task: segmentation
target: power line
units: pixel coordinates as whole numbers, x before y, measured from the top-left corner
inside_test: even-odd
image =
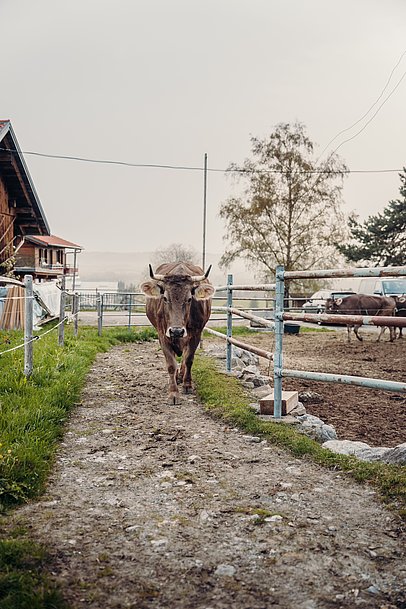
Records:
[[[174,170],[189,171],[197,171],[204,172],[206,168],[192,166],[151,163],[135,163],[123,161],[104,159],[98,159],[76,156],[50,154],[31,151],[17,151],[12,149],[0,147],[0,151],[41,157],[90,163],[115,165],[139,168],[148,168]],[[400,172],[404,169],[387,169],[343,170],[336,170],[316,169],[309,170],[298,170],[294,172],[297,174],[359,174],[382,173],[396,173]],[[220,173],[263,174],[287,174],[291,172],[285,170],[271,169],[253,169],[251,170],[235,168],[231,169],[209,168],[208,166],[207,171]]]
[[[348,127],[342,130],[333,137],[324,148],[319,157],[320,159],[328,147],[342,134],[352,129],[364,119],[376,105],[382,97],[388,86],[396,69],[399,65],[406,54],[406,49],[401,55],[395,65],[392,69],[384,87],[378,97],[365,113],[356,121]],[[353,139],[362,132],[373,119],[385,103],[386,103],[396,90],[405,76],[406,72],[405,72],[394,88],[377,110],[371,118],[360,131],[359,131],[352,137],[341,143],[331,154],[333,154],[345,143]]]
[[[351,137],[346,139],[337,146],[333,152],[333,154],[346,143],[354,139],[361,133],[362,133],[375,117],[383,106],[384,106],[402,82],[406,75],[406,70],[394,88],[391,92],[380,105],[375,112],[371,117],[360,130]]]

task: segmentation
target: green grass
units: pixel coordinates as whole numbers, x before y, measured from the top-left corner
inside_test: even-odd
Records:
[[[23,349],[0,355],[1,374],[0,379],[0,508],[29,499],[41,492],[51,466],[57,442],[62,436],[65,421],[71,409],[79,399],[88,370],[98,352],[108,350],[111,346],[120,342],[148,340],[157,335],[152,328],[136,332],[121,328],[105,330],[100,338],[95,329],[80,329],[78,339],[70,331],[66,332],[64,348],[57,346],[56,330],[34,343],[34,371],[28,380],[23,373]],[[0,352],[21,342],[22,336],[16,333],[8,344],[4,342],[5,333],[0,333]]]
[[[81,328],[76,339],[67,328],[64,347],[57,346],[57,331],[50,333],[34,343],[34,372],[28,380],[23,373],[23,349],[0,355],[0,510],[4,512],[8,509],[39,495],[42,491],[53,463],[56,448],[63,433],[65,422],[71,410],[78,401],[89,369],[97,353],[106,351],[118,343],[146,341],[156,337],[156,330],[148,329],[136,332],[121,328],[104,330],[102,337],[97,336],[97,329]],[[10,532],[2,531],[0,542],[0,609],[67,609],[67,605],[46,574],[49,558],[43,546],[33,543],[26,532],[15,530]],[[22,342],[23,338],[20,332],[10,333],[0,332],[0,353]]]
[[[68,605],[64,601],[62,595],[48,577],[44,574],[44,570],[49,563],[50,559],[43,547],[27,539],[17,537],[4,540],[0,540],[0,609],[68,609]]]
[[[321,447],[321,445],[283,423],[270,422],[259,419],[249,407],[250,399],[237,379],[220,372],[217,367],[216,362],[203,355],[198,355],[195,360],[193,371],[198,393],[207,410],[214,415],[250,433],[263,436],[271,443],[285,448],[291,451],[295,456],[308,458],[319,465],[345,472],[359,482],[367,482],[373,485],[387,504],[398,511],[402,517],[406,519],[406,467],[376,463],[363,462],[352,456],[339,455]]]

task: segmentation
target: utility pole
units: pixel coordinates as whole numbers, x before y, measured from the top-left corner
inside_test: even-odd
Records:
[[[205,153],[204,158],[204,180],[203,203],[203,238],[202,261],[202,268],[205,272],[206,258],[206,221],[207,199],[207,153]]]

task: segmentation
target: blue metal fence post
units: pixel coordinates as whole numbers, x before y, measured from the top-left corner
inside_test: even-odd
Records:
[[[99,292],[96,297],[97,319],[98,317],[98,335],[101,336],[102,334],[102,296]]]
[[[283,340],[283,320],[284,298],[284,268],[281,264],[276,267],[276,288],[275,311],[275,341],[274,364],[274,418],[281,418],[282,410],[282,372],[283,360],[282,356]]]
[[[132,303],[132,294],[130,294],[129,297],[129,312],[128,327],[129,332],[131,329],[131,321]]]
[[[226,353],[226,371],[231,373],[232,367],[232,345],[227,340]],[[227,337],[232,337],[232,313],[227,310]],[[231,288],[227,287],[227,307],[232,307],[233,303],[233,292]],[[227,286],[230,286],[233,284],[233,275],[229,274],[227,277]]]
[[[24,374],[27,378],[32,374],[33,368],[33,309],[33,279],[32,275],[26,275],[24,279],[25,287],[25,316],[24,339]]]

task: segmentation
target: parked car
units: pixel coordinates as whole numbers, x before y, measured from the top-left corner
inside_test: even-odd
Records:
[[[354,291],[350,290],[319,290],[312,295],[302,306],[303,312],[308,313],[323,313],[325,310],[326,300],[329,298],[335,298],[333,299],[342,298],[354,294]]]
[[[361,294],[389,296],[398,296],[406,294],[406,277],[392,278],[382,278],[372,277],[370,278],[365,278],[361,280],[358,292]]]

